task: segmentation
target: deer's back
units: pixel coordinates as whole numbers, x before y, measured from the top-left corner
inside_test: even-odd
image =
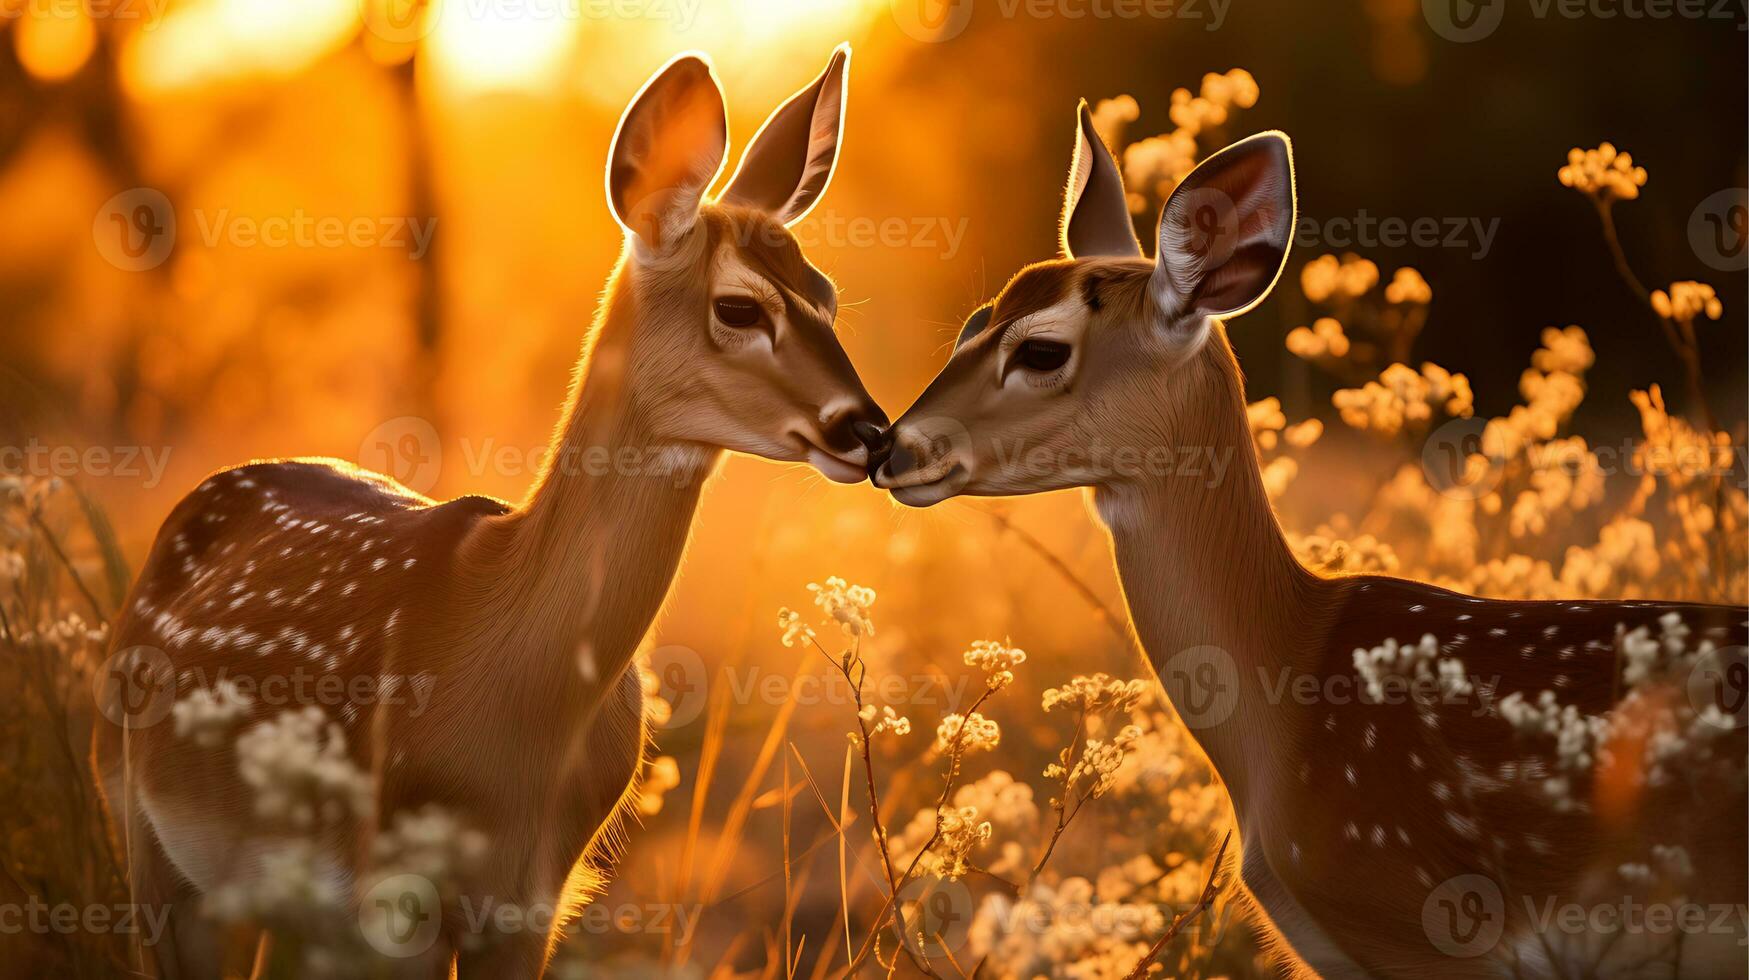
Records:
[[[1504,912],[1519,925],[1532,905],[1623,895],[1636,887],[1622,878],[1629,865],[1655,863],[1651,845],[1682,846],[1696,865],[1688,894],[1740,903],[1745,887],[1744,731],[1707,732],[1708,750],[1739,775],[1701,786],[1650,785],[1642,766],[1646,744],[1632,737],[1607,745],[1621,767],[1598,767],[1599,748],[1575,770],[1572,740],[1527,734],[1502,717],[1500,703],[1515,693],[1534,706],[1547,690],[1578,719],[1608,712],[1622,696],[1617,652],[1620,635],[1641,629],[1654,641],[1675,621],[1688,630],[1687,642],[1724,648],[1746,644],[1745,608],[1691,603],[1575,601],[1523,602],[1480,599],[1421,584],[1379,576],[1344,580],[1333,623],[1315,658],[1320,696],[1294,707],[1297,734],[1283,763],[1283,791],[1262,841],[1274,873],[1326,924],[1380,923],[1419,916],[1441,890],[1497,887]],[[1423,929],[1365,928],[1338,939],[1362,963],[1387,973],[1432,951]],[[1436,652],[1424,674],[1414,664],[1427,652],[1423,636],[1431,634]],[[1687,697],[1687,691],[1671,687],[1657,697]],[[1394,639],[1396,654],[1374,652]],[[1369,680],[1396,680],[1368,690]]]
[[[251,800],[229,748],[237,733],[278,713],[315,707],[342,730],[352,762],[367,773],[379,760],[371,760],[373,710],[411,709],[424,695],[421,678],[445,666],[431,661],[447,653],[420,639],[450,607],[452,559],[463,536],[483,517],[507,511],[505,504],[484,498],[462,498],[439,505],[382,477],[326,460],[294,460],[251,464],[215,473],[186,496],[167,518],[116,622],[114,651],[143,650],[147,662],[167,664],[172,684],[154,695],[179,701],[229,681],[249,701],[218,744],[196,741],[155,699],[132,729],[99,725],[97,758],[113,797],[125,753],[132,792],[156,818],[228,825],[245,817]]]
[[[180,502],[162,527],[118,625],[119,642],[154,645],[164,650],[181,671],[215,670],[226,665],[289,664],[328,671],[368,669],[407,623],[410,604],[431,607],[434,590],[443,591],[457,543],[480,517],[507,512],[502,502],[471,496],[439,505],[375,474],[327,461],[294,460],[246,465],[214,474]]]

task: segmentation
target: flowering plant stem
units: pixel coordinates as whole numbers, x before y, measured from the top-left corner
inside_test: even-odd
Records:
[[[879,795],[874,775],[870,743],[873,732],[862,716],[864,704],[862,689],[867,667],[860,657],[860,637],[841,658],[834,658],[811,636],[810,641],[843,676],[850,685],[857,710],[858,746],[864,774],[873,833],[889,888],[889,894],[862,948],[847,969],[847,976],[853,975],[870,953],[890,911],[895,919],[895,934],[915,965],[928,976],[937,975],[904,944],[905,922],[897,897],[901,885],[891,856],[887,833],[881,817]]]
[[[1035,864],[1032,868],[1023,887],[1029,887],[1031,883],[1042,871],[1069,825],[1085,804],[1092,796],[1097,783],[1096,779],[1089,782],[1086,789],[1074,802],[1072,808],[1069,802],[1073,792],[1072,782],[1077,758],[1085,743],[1085,726],[1088,712],[1084,706],[1077,716],[1074,737],[1064,763],[1064,774],[1061,795],[1055,802],[1057,821],[1052,833]]]
[[[41,516],[41,502],[25,509],[29,522],[35,528],[82,596],[92,608],[96,623],[101,624],[107,621],[108,616],[104,611],[101,604],[85,583],[77,571],[73,563]]]
[[[1613,217],[1613,198],[1599,197],[1594,199],[1605,239],[1618,275],[1629,289],[1653,314],[1660,324],[1668,343],[1683,363],[1692,410],[1697,410],[1705,424],[1707,438],[1722,430],[1706,396],[1706,389],[1696,336],[1691,321],[1663,315],[1654,304],[1650,293],[1633,271],[1625,255]],[[1725,504],[1721,478],[1715,474],[1712,483],[1712,504],[1715,515],[1723,512]],[[1723,543],[1715,540],[1714,554],[1708,557],[1722,568],[1725,558]]]
[[[1061,795],[1053,801],[1057,819],[1054,827],[1038,858],[1021,883],[1015,884],[994,875],[989,875],[1009,887],[1017,896],[1024,896],[1046,865],[1069,826],[1085,804],[1093,795],[1098,780],[1089,781],[1087,788],[1070,806],[1069,799],[1072,794],[1072,781],[1076,760],[1084,744],[1085,724],[1089,712],[1084,705],[1078,714],[1073,740],[1064,757],[1064,772]],[[975,977],[979,975],[988,959],[987,953],[974,967],[971,976]]]
[[[1660,324],[1668,343],[1683,363],[1693,406],[1704,420],[1709,435],[1721,429],[1706,397],[1704,378],[1696,340],[1691,323],[1678,322],[1659,313],[1652,303],[1651,294],[1633,271],[1626,258],[1613,217],[1613,200],[1608,198],[1594,198],[1604,237],[1618,275],[1629,289],[1653,314]]]
[[[844,658],[835,661],[815,640],[815,645],[850,683],[858,713],[859,745],[875,838],[889,885],[889,893],[862,947],[847,968],[847,976],[852,975],[874,950],[877,939],[890,913],[894,920],[894,932],[911,961],[927,976],[938,976],[905,942],[906,927],[898,894],[914,877],[921,859],[941,839],[940,813],[947,803],[960,773],[966,724],[962,724],[955,734],[947,752],[948,768],[936,806],[937,818],[934,832],[901,873],[897,871],[889,847],[888,834],[881,817],[870,746],[871,731],[862,717],[862,681],[867,672],[856,647]],[[999,689],[994,685],[988,685],[965,714],[968,719]],[[852,674],[859,666],[862,672]]]
[[[1192,922],[1208,909],[1221,890],[1217,885],[1217,880],[1231,836],[1230,829],[1225,835],[1211,865],[1205,886],[1196,904],[1190,909],[1176,917],[1160,938],[1155,942],[1127,976],[1124,980],[1142,980],[1147,974],[1148,968],[1185,926]]]

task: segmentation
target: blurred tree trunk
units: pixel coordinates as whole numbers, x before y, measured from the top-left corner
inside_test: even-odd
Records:
[[[45,82],[32,77],[20,62],[10,37],[0,43],[0,137],[0,171],[7,170],[45,128],[58,125],[68,127],[117,191],[143,186],[144,177],[128,133],[127,107],[119,72],[120,39],[113,21],[100,21],[94,51],[76,74],[61,82]],[[129,435],[130,410],[141,389],[137,352],[160,303],[154,299],[135,305],[127,334],[113,361],[104,367],[116,390],[109,418],[104,422],[111,435]],[[33,354],[28,327],[38,310],[21,304],[0,316],[0,341],[17,360],[14,367],[28,380],[44,387],[52,384],[47,365]],[[165,263],[142,274],[147,296],[168,295],[170,264]],[[60,405],[72,404],[79,392],[61,389]],[[51,301],[59,290],[40,291],[43,301]],[[35,426],[44,420],[28,419],[21,424]]]
[[[432,164],[433,156],[416,86],[416,58],[411,57],[394,68],[393,75],[407,130],[406,173],[409,217],[432,222],[433,233],[425,253],[415,261],[414,333],[415,357],[411,380],[414,411],[442,432],[437,382],[440,373],[443,324],[441,283],[438,275],[441,262],[443,235],[438,218],[439,211]]]

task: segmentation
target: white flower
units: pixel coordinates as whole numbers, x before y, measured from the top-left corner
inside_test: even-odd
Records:
[[[396,813],[391,827],[381,832],[371,844],[377,870],[386,875],[404,873],[419,875],[440,887],[451,883],[480,867],[487,853],[488,841],[484,834],[468,827],[441,806],[428,804],[416,811]]]
[[[1465,697],[1474,692],[1463,660],[1456,658],[1439,658],[1440,644],[1432,634],[1424,634],[1418,642],[1412,645],[1388,639],[1378,647],[1354,649],[1352,657],[1354,667],[1371,702],[1380,703],[1387,701],[1387,682],[1404,681],[1433,684],[1443,697],[1450,699]]]
[[[1741,782],[1744,769],[1742,753],[1718,752],[1713,745],[1718,735],[1733,728],[1716,703],[1697,707],[1686,697],[1670,697],[1670,686],[1680,687],[1703,659],[1713,655],[1716,647],[1706,639],[1690,648],[1691,629],[1674,613],[1661,617],[1657,637],[1645,626],[1629,630],[1618,628],[1616,642],[1626,694],[1610,712],[1596,715],[1583,714],[1576,706],[1561,704],[1554,691],[1543,690],[1532,703],[1520,691],[1507,695],[1497,704],[1498,715],[1523,738],[1551,741],[1557,777],[1543,781],[1547,790],[1561,808],[1579,805],[1580,780],[1588,780],[1596,768],[1612,761],[1611,749],[1638,747],[1638,764],[1622,768],[1637,787],[1661,787],[1724,778]],[[1628,863],[1617,869],[1629,881],[1654,866]]]
[[[236,739],[239,772],[255,793],[255,810],[260,816],[302,828],[339,822],[346,816],[367,816],[374,803],[373,782],[348,758],[345,737],[339,725],[329,722],[320,708],[311,705],[256,724]]]
[[[1687,850],[1679,846],[1654,845],[1652,849],[1653,857],[1659,868],[1672,878],[1684,879],[1694,876],[1694,867]]]
[[[1093,798],[1103,797],[1115,784],[1118,771],[1126,755],[1143,733],[1139,726],[1127,725],[1110,740],[1090,738],[1083,745],[1079,757],[1070,764],[1068,748],[1062,751],[1058,761],[1046,767],[1042,774],[1047,778],[1062,780],[1066,798],[1055,802],[1059,805],[1067,805],[1067,798],[1075,793],[1077,786],[1083,786],[1082,792]]]
[[[1692,877],[1694,872],[1692,861],[1685,847],[1670,845],[1654,845],[1651,850],[1651,861],[1623,863],[1618,869],[1618,874],[1630,884],[1647,886],[1666,881],[1676,883]]]
[[[1006,641],[982,640],[973,642],[963,656],[966,665],[979,668],[986,672],[988,687],[998,689],[1014,681],[1012,668],[1027,660],[1025,651],[1008,645]]]
[[[990,840],[993,832],[992,823],[981,818],[978,810],[974,806],[942,807],[938,812],[939,835],[933,851],[940,863],[932,870],[943,877],[954,879],[963,876],[968,869],[969,856],[974,849]]]
[[[809,643],[817,637],[815,631],[802,621],[800,613],[785,607],[778,611],[778,626],[783,632],[781,642],[786,647],[791,647],[799,643]]]
[[[179,737],[192,737],[196,744],[206,748],[215,748],[221,745],[235,723],[248,716],[254,699],[241,692],[233,679],[221,679],[210,689],[197,689],[187,697],[177,701],[172,708],[175,734]]]
[[[864,705],[858,715],[865,724],[869,726],[868,733],[871,737],[885,731],[890,731],[897,735],[909,734],[912,726],[908,718],[898,715],[890,705],[878,707],[871,703]]]
[[[332,864],[324,860],[314,841],[295,839],[276,844],[260,854],[255,872],[228,880],[207,894],[205,901],[206,913],[223,922],[306,922],[342,911],[345,897],[339,887],[340,877],[323,872]]]
[[[809,583],[807,589],[815,594],[814,601],[829,618],[837,622],[845,634],[853,636],[866,636],[875,633],[869,610],[876,598],[875,590],[862,586],[849,584],[839,576],[827,577],[825,584]]]
[[[997,723],[974,711],[968,718],[957,713],[946,715],[938,726],[934,750],[938,753],[945,753],[956,746],[963,754],[979,750],[992,751],[998,746],[1001,732]]]
[[[1136,679],[1125,681],[1115,679],[1102,672],[1089,675],[1077,675],[1062,687],[1047,689],[1042,696],[1042,708],[1047,712],[1059,707],[1079,709],[1089,714],[1102,711],[1128,712],[1146,695],[1148,688],[1146,682]]]

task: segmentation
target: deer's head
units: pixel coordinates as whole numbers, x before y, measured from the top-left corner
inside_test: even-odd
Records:
[[[1180,183],[1166,201],[1159,219],[1155,260],[1144,259],[1132,227],[1120,174],[1082,102],[1061,230],[1064,257],[1028,266],[966,321],[947,365],[891,429],[892,454],[872,478],[904,504],[925,507],[957,494],[1016,495],[1077,486],[1107,486],[1157,470],[1161,453],[1202,436],[1198,416],[1232,410],[1221,390],[1237,383],[1236,366],[1217,321],[1248,311],[1268,295],[1285,261],[1295,220],[1291,147],[1284,134],[1268,132],[1240,141],[1209,157]]]
[[[832,282],[808,261],[788,227],[801,220],[819,200],[835,172],[844,115],[850,49],[836,48],[822,75],[775,110],[750,142],[735,173],[716,196],[706,198],[727,157],[727,124],[723,96],[710,65],[698,55],[680,55],[656,73],[632,100],[621,119],[608,160],[606,181],[609,204],[628,241],[616,289],[629,289],[634,336],[627,356],[634,400],[644,408],[656,438],[717,447],[784,461],[806,461],[835,481],[857,482],[864,478],[873,448],[882,445],[887,419],[867,393],[834,333],[838,298]]]

